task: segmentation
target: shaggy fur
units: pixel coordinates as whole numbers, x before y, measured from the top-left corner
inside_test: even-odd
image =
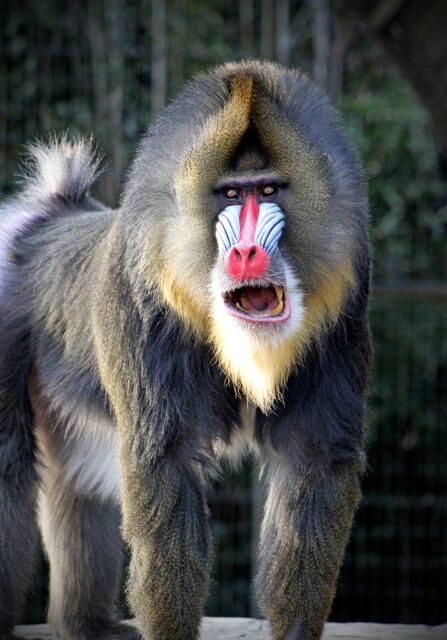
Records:
[[[128,598],[146,640],[197,640],[207,590],[210,555],[208,513],[205,498],[208,477],[216,471],[220,457],[235,458],[248,447],[259,455],[268,487],[257,590],[275,640],[318,640],[329,611],[359,494],[359,476],[363,463],[364,402],[370,353],[366,313],[369,282],[368,210],[362,171],[329,103],[303,75],[271,64],[252,61],[228,64],[194,80],[153,125],[140,145],[118,211],[106,210],[87,194],[99,167],[89,144],[63,142],[32,147],[32,166],[21,194],[4,204],[0,214],[0,638],[8,637],[16,620],[32,565],[36,509],[51,567],[49,618],[62,640],[131,639],[138,633],[118,624],[114,603],[121,562],[117,504],[121,503],[123,535],[132,553]],[[236,179],[249,183],[258,176],[279,185],[274,202],[284,214],[284,229],[262,281],[284,285],[291,308],[290,319],[271,325],[251,324],[228,314],[221,294],[235,286],[225,269],[214,234],[222,203],[222,185]]]

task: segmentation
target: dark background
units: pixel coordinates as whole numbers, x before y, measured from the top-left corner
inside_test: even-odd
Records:
[[[447,147],[447,2],[411,0],[363,1],[297,0],[102,0],[62,2],[54,0],[3,1],[0,11],[0,184],[5,195],[14,190],[25,142],[65,131],[70,135],[93,134],[105,156],[107,170],[98,187],[98,195],[110,204],[117,204],[124,174],[143,130],[190,76],[215,64],[234,58],[258,56],[301,67],[327,90],[342,113],[349,133],[359,149],[370,182],[375,268],[371,318],[375,342],[375,361],[370,402],[369,469],[363,481],[365,498],[359,510],[330,619],[438,624],[446,621],[447,545],[447,288],[445,282],[447,259],[446,151]],[[226,474],[210,496],[216,547],[214,580],[206,612],[212,615],[256,615],[249,588],[253,569],[262,498],[255,465],[249,460],[239,473]],[[42,621],[46,613],[47,569],[42,558],[28,602],[26,621]]]

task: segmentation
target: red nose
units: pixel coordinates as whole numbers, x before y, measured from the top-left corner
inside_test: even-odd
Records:
[[[259,244],[241,241],[232,247],[227,254],[225,260],[226,271],[233,277],[238,280],[255,279],[261,277],[267,269],[269,264],[269,258],[266,252]]]

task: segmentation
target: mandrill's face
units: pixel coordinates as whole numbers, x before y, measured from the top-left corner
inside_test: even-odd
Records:
[[[267,176],[262,178],[243,178],[235,179],[223,184],[219,190],[222,200],[226,205],[219,215],[216,227],[216,235],[220,259],[221,294],[226,312],[245,322],[269,325],[283,323],[290,318],[291,310],[287,290],[284,263],[280,256],[278,244],[285,224],[285,216],[277,201],[279,192],[281,187],[275,180]]]

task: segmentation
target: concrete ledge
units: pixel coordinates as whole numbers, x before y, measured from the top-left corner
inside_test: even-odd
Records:
[[[408,625],[365,623],[327,623],[322,640],[447,640],[447,624],[435,627],[430,627],[423,625]],[[244,618],[205,618],[202,627],[201,640],[269,640],[270,636],[267,621]],[[28,640],[54,640],[47,624],[18,626],[15,631],[17,635]]]

